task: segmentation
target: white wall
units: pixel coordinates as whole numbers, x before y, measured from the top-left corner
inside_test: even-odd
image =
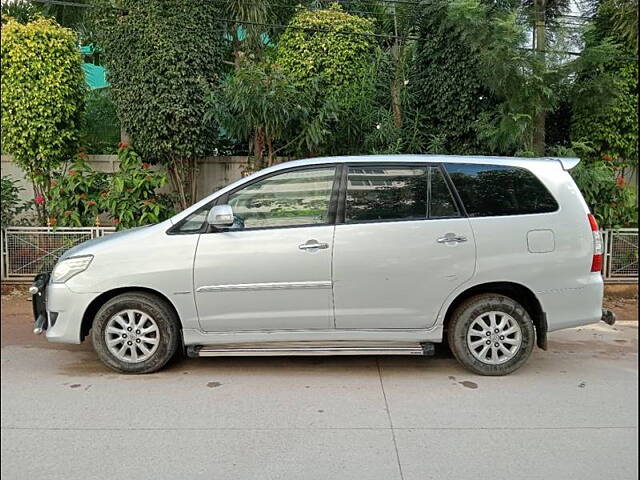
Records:
[[[197,176],[198,186],[198,200],[241,178],[241,173],[247,166],[247,156],[233,156],[231,157],[211,157],[203,158],[198,161],[198,167],[199,171]],[[1,175],[9,175],[14,179],[19,180],[21,185],[25,190],[22,195],[25,200],[33,199],[33,190],[31,184],[26,178],[21,168],[11,161],[11,155],[2,155],[0,165]],[[117,155],[90,155],[88,162],[95,170],[106,172],[115,172],[118,167]]]

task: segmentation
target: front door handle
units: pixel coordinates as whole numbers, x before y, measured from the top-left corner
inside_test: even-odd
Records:
[[[448,233],[445,235],[437,239],[437,242],[442,244],[451,243],[462,243],[467,241],[467,237],[463,236],[460,236],[453,233]]]
[[[298,246],[299,250],[307,250],[322,249],[326,249],[330,246],[326,243],[321,243],[315,240],[310,240],[305,243]]]

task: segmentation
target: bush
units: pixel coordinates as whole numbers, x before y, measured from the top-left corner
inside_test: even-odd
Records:
[[[48,223],[55,226],[87,226],[96,225],[101,212],[100,205],[100,194],[108,189],[108,174],[93,170],[86,162],[86,154],[80,152],[77,156],[66,172],[58,176],[52,183],[47,200],[47,209],[49,216]]]
[[[105,216],[115,224],[119,230],[159,222],[173,215],[172,200],[168,195],[156,192],[167,184],[167,176],[164,171],[153,169],[149,163],[142,162],[139,156],[129,147],[123,145],[118,152],[119,170],[114,173],[105,173],[94,170],[86,162],[86,154],[82,153],[78,154],[67,172],[58,176],[57,180],[53,182],[46,201],[50,215],[48,223],[53,226],[88,226],[99,225],[101,217]]]
[[[7,175],[3,175],[0,180],[1,220],[1,224],[2,228],[20,223],[24,223],[24,219],[18,221],[18,217],[26,212],[32,207],[31,203],[22,201],[19,196],[24,189],[18,185],[18,181],[13,179]]]
[[[61,27],[52,20],[40,18],[25,25],[11,19],[2,27],[2,72],[1,79],[2,147],[5,152],[13,155],[15,162],[22,168],[33,183],[35,195],[45,195],[49,189],[51,174],[68,158],[73,155],[77,145],[85,88],[84,78],[81,68],[81,56],[76,44],[75,34],[70,30]],[[45,207],[36,206],[41,219],[45,217]]]
[[[156,191],[167,184],[167,176],[165,172],[152,169],[150,163],[142,162],[139,156],[130,148],[125,146],[119,150],[118,157],[120,163],[118,171],[110,178],[109,188],[101,194],[101,207],[120,229],[124,229],[158,222],[170,217],[174,213],[171,206],[173,202],[166,194],[160,194]]]
[[[636,192],[633,188],[627,185],[624,178],[609,156],[605,156],[605,159],[590,163],[581,163],[571,172],[586,201],[597,220],[600,228],[616,228],[637,226]]]

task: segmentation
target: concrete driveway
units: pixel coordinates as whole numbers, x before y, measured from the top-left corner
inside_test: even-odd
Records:
[[[408,357],[244,358],[182,360],[174,362],[167,371],[147,376],[120,376],[104,368],[88,345],[74,346],[52,345],[30,334],[32,326],[27,301],[3,298],[1,372],[2,479],[369,479],[567,479],[638,478],[638,345],[637,322],[621,322],[614,327],[601,325],[552,334],[548,353],[536,350],[526,367],[508,377],[488,378],[469,374],[445,353],[431,359]]]

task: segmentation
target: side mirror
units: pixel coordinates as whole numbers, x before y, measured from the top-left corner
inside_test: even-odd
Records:
[[[234,223],[234,216],[232,208],[230,205],[215,205],[209,212],[207,218],[207,223],[215,227],[223,228],[227,227],[231,227]]]

